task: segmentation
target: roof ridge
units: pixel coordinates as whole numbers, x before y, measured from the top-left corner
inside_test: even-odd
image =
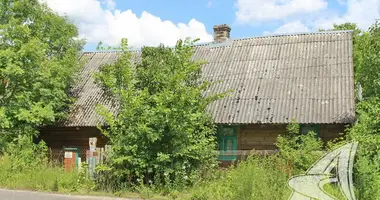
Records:
[[[114,50],[97,50],[87,51],[83,51],[82,54],[100,53],[119,53],[123,51],[121,50],[116,50],[112,49]],[[131,47],[130,52],[134,53],[135,52],[141,52],[141,47],[140,49],[136,48],[132,48]]]
[[[340,33],[351,33],[354,31],[352,30],[335,30],[331,31],[327,31],[307,32],[303,32],[287,33],[275,34],[259,36],[246,37],[238,38],[231,38],[227,40],[224,42],[217,42],[213,41],[209,42],[203,42],[194,44],[191,46],[198,47],[203,47],[201,46],[210,47],[223,47],[228,46],[231,42],[235,41],[248,40],[252,39],[269,38],[287,36],[311,35],[335,34]],[[114,53],[121,52],[121,50],[97,50],[93,51],[85,51],[82,53]],[[141,52],[141,48],[132,48],[131,47],[130,52]],[[174,48],[174,46],[170,46],[170,48]]]
[[[244,40],[248,39],[263,38],[277,37],[286,36],[290,36],[307,35],[316,35],[329,34],[346,33],[351,33],[354,31],[352,30],[333,30],[329,31],[321,31],[307,32],[303,32],[285,33],[274,34],[259,36],[246,37],[240,38],[236,38],[232,40]]]

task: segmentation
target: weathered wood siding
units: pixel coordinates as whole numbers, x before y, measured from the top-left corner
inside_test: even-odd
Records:
[[[338,137],[339,137],[339,133],[344,133],[345,127],[347,125],[343,124],[323,124],[325,125],[321,125],[321,133],[320,133],[323,140],[326,142]]]
[[[286,133],[286,125],[242,125],[238,134],[241,137],[238,137],[238,149],[241,150],[250,150],[254,149],[259,150],[268,150],[275,149],[275,145],[274,144],[276,141],[277,136],[280,134]]]
[[[107,141],[107,138],[101,134],[101,132],[95,127],[83,127],[73,128],[47,128],[41,130],[40,139],[44,140],[47,144],[49,148],[56,150],[60,150],[64,147],[74,147],[79,148],[81,152],[85,152],[85,150],[89,149],[89,137],[97,137],[97,147],[104,147]]]
[[[276,139],[279,134],[286,134],[286,125],[258,125],[241,125],[238,130],[238,134],[237,138],[238,148],[240,150],[250,150],[254,149],[259,150],[272,150],[276,149],[275,143]],[[321,138],[326,142],[330,140],[339,136],[338,134],[344,132],[344,124],[321,124],[320,134]]]

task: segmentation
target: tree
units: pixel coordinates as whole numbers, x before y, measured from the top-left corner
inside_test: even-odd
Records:
[[[158,185],[171,185],[182,186],[200,179],[200,174],[202,170],[216,167],[216,159],[215,128],[212,120],[206,109],[207,105],[220,96],[203,96],[203,91],[208,87],[210,83],[200,81],[201,62],[191,60],[193,49],[189,40],[179,41],[173,49],[161,45],[157,47],[144,47],[141,52],[141,61],[136,65],[131,65],[131,53],[127,48],[126,41],[123,40],[121,56],[115,64],[105,65],[97,76],[98,81],[119,104],[119,112],[115,117],[100,105],[98,112],[105,117],[107,126],[102,132],[109,137],[112,148],[112,159],[110,165],[114,179],[128,184],[140,183],[152,183]]]
[[[69,102],[68,90],[73,81],[73,73],[79,68],[78,57],[84,42],[75,38],[79,35],[77,29],[67,18],[59,16],[53,12],[45,5],[40,4],[37,0],[0,0],[0,131],[0,138],[5,142],[10,141],[18,135],[30,135],[35,132],[36,128],[54,122],[57,118],[62,117]],[[4,147],[0,140],[0,146]]]

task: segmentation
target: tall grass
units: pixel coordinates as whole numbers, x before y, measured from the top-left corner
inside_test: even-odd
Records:
[[[76,189],[77,183],[79,176],[78,172],[74,171],[70,172],[65,172],[63,168],[52,165],[40,165],[37,167],[26,167],[21,170],[14,170],[12,166],[14,164],[10,158],[6,155],[0,157],[0,187],[3,187],[13,189],[25,189],[29,190],[50,191],[72,191]]]
[[[230,169],[223,173],[215,180],[201,184],[192,191],[191,200],[205,200],[207,199],[212,200],[233,199],[246,200],[257,199],[264,200],[287,199],[291,191],[287,185],[288,176],[287,174],[287,170],[284,170],[284,166],[281,161],[277,156],[271,156],[265,157],[251,156],[246,160],[241,162],[235,167],[231,167]]]

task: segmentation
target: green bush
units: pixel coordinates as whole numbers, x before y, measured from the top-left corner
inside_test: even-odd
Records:
[[[372,199],[376,197],[380,198],[380,123],[380,98],[375,98],[369,100],[360,102],[357,107],[358,117],[358,122],[352,127],[348,129],[348,140],[354,140],[359,142],[354,167],[354,180],[355,186],[358,192],[357,198],[362,199]]]
[[[299,126],[295,121],[287,126],[287,134],[278,136],[276,144],[280,151],[279,154],[283,161],[293,168],[295,173],[299,174],[304,172],[311,167],[313,163],[319,159],[323,154],[323,143],[321,139],[317,137],[316,133],[312,132],[305,134],[300,133],[300,128]]]
[[[48,160],[47,159],[47,146],[43,141],[38,144],[34,144],[32,141],[32,138],[26,135],[19,135],[17,139],[13,142],[7,144],[5,154],[12,164],[10,169],[15,172],[37,168],[43,165],[47,164]]]

